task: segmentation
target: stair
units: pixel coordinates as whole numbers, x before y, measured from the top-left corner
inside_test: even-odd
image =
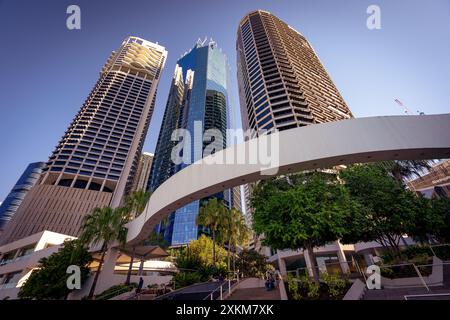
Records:
[[[281,300],[279,286],[278,288],[278,283],[275,288],[269,291],[268,292],[264,285],[264,280],[253,278],[249,278],[242,281],[231,294],[231,295],[226,298],[226,300]]]
[[[236,289],[227,300],[280,300],[280,295],[278,287],[277,287],[272,290],[268,291],[264,288],[250,288]]]

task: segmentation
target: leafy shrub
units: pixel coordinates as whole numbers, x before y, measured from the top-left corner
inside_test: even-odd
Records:
[[[287,278],[289,292],[290,292],[294,300],[300,300],[306,298],[313,300],[319,298],[319,289],[320,289],[319,285],[312,280],[308,275],[298,276],[300,277],[294,277],[289,274]]]
[[[298,291],[299,291],[299,285],[298,281],[296,281],[294,277],[289,273],[287,276],[287,279],[288,289],[294,300],[301,300],[301,296]]]
[[[181,255],[177,257],[176,261],[176,265],[180,270],[187,269],[196,270],[202,267],[203,263],[200,258],[197,257],[192,255],[189,256],[185,255]]]
[[[174,282],[175,288],[175,289],[179,289],[196,283],[202,282],[202,275],[198,272],[178,272],[172,279],[173,284]]]
[[[433,247],[433,250],[438,258],[442,259],[440,260],[449,261],[450,259],[450,246],[448,245],[444,245],[442,246],[437,246]]]
[[[95,300],[106,300],[132,290],[137,287],[137,283],[130,283],[130,285],[120,284],[112,286],[101,293],[95,296]]]
[[[92,260],[92,256],[82,244],[76,239],[71,241],[65,241],[60,249],[48,257],[45,257],[39,260],[39,265],[38,269],[34,270],[19,291],[18,296],[21,299],[36,299],[40,300],[47,299],[58,299],[65,298],[72,290],[68,289],[66,281],[68,276],[67,271],[68,266],[72,265],[76,265],[80,267],[81,275],[81,286],[89,276],[89,268],[87,267]]]
[[[244,249],[238,254],[237,263],[237,268],[243,273],[245,277],[261,277],[265,275],[267,271],[273,269],[273,266],[267,263],[267,258],[263,255],[254,250],[250,250]]]
[[[321,279],[326,287],[328,288],[328,293],[331,299],[338,299],[344,295],[346,287],[349,285],[349,281],[346,279],[342,279],[336,274],[331,274],[325,273],[321,275]]]
[[[433,256],[431,249],[427,246],[408,246],[401,251],[401,257],[398,257],[388,251],[383,253],[381,256],[384,264],[399,264],[405,262],[409,262],[417,264],[425,264],[429,263],[429,259]]]
[[[287,277],[287,286],[291,297],[295,300],[300,300],[304,299],[309,300],[319,300],[330,299],[337,300],[342,298],[350,284],[347,278],[342,279],[337,275],[329,274],[325,273],[321,274],[322,283],[318,284],[315,282],[306,274],[294,278],[290,273]]]
[[[311,299],[317,299],[319,296],[319,285],[313,281],[311,279],[309,276],[305,276],[301,278],[300,285],[300,289],[302,289],[306,291],[307,293],[307,297]]]

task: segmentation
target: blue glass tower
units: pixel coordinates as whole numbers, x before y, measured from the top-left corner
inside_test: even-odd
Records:
[[[183,148],[190,148],[191,164],[203,156],[204,147],[208,144],[194,136],[194,128],[201,126],[201,132],[211,129],[219,130],[222,134],[223,140],[216,150],[226,147],[226,130],[229,126],[228,95],[228,71],[226,55],[217,47],[215,42],[198,41],[192,49],[177,61],[177,65],[169,96],[155,153],[155,159],[149,184],[149,189],[154,190],[172,175],[190,164],[183,164],[176,166],[171,162],[170,154],[174,142],[170,140],[173,129],[182,128],[188,130],[191,136],[191,145]],[[203,200],[195,201],[179,209],[169,217],[168,222],[160,224],[159,231],[163,233],[166,240],[173,246],[183,245],[198,237],[200,231],[196,224],[196,218]],[[230,204],[230,191],[226,190],[213,196],[224,200],[226,204]],[[180,89],[180,83],[178,79],[182,79],[182,89]]]
[[[11,191],[6,198],[2,203],[0,207],[0,230],[2,230],[6,224],[12,217],[15,213],[17,209],[22,202],[27,192],[34,186],[42,172],[43,167],[45,166],[45,162],[36,162],[28,165],[27,167],[14,186]]]

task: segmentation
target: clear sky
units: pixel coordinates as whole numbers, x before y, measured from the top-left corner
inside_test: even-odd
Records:
[[[198,38],[212,37],[229,57],[231,84],[230,99],[238,118],[239,111],[236,71],[235,41],[238,22],[249,10],[262,9],[272,12],[304,35],[310,41],[344,98],[356,117],[403,114],[393,99],[398,98],[414,112],[420,110],[428,114],[450,112],[450,0],[444,0],[345,0],[299,0],[291,1],[283,0],[261,1],[252,0],[110,1],[55,0],[45,1],[0,0],[0,176],[0,201],[3,200],[29,162],[46,161],[98,78],[98,74],[110,53],[117,48],[126,36],[135,35],[165,46],[169,54],[159,87],[157,102],[144,150],[153,152],[157,138],[175,62],[184,52],[190,49]],[[81,30],[67,30],[66,25],[66,9],[72,3],[81,7]],[[367,7],[375,3],[381,7],[381,30],[370,30],[366,27]]]

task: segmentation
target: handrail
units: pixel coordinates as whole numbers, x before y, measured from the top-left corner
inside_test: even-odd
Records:
[[[117,288],[117,289],[107,294],[99,295],[94,299],[96,300],[100,300],[105,299],[103,300],[108,300],[108,298],[113,297],[119,295],[123,293],[132,291],[133,290],[133,286],[129,285],[129,286]],[[127,289],[127,291],[123,291],[126,289]],[[131,287],[131,290],[130,289]],[[124,292],[121,292],[122,291]]]
[[[408,300],[408,298],[421,297],[433,297],[446,296],[450,296],[450,291],[449,293],[445,293],[429,294],[422,294],[410,295],[406,295],[404,296],[405,300]]]
[[[209,283],[209,281],[206,281],[204,282],[197,283],[187,286],[177,289],[174,289],[174,290],[167,293],[161,295],[156,297],[158,300],[165,297],[170,295],[172,294],[176,294],[176,293],[186,289],[187,288],[200,285],[203,284]]]
[[[218,287],[209,293],[203,300],[208,300],[206,299],[210,298],[210,300],[214,300],[214,293],[219,290],[220,290],[220,295],[219,293],[220,300],[223,300],[223,286],[227,284],[228,284],[228,295],[232,294],[231,293],[231,288],[237,285],[240,281],[239,277],[239,273],[235,272],[233,272],[233,275],[236,276],[236,279],[231,279],[226,280]],[[232,286],[231,283],[232,280],[236,280],[236,281]]]
[[[429,293],[430,291],[430,290],[428,286],[423,278],[423,277],[419,270],[415,264],[413,264],[413,266],[419,277],[422,283],[426,288]]]

